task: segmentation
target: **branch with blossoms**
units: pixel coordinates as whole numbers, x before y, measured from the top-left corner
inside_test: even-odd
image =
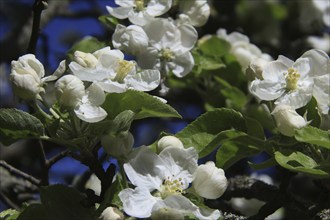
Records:
[[[1,165],[14,174],[37,185],[40,193],[40,201],[3,211],[0,215],[6,219],[33,219],[37,216],[47,219],[220,219],[242,218],[261,219],[276,215],[283,217],[317,217],[328,210],[329,197],[311,198],[301,201],[300,195],[290,191],[295,177],[300,176],[313,181],[326,196],[329,191],[330,135],[327,123],[330,103],[330,61],[326,52],[318,49],[308,50],[294,61],[280,54],[276,60],[252,43],[246,35],[236,32],[229,33],[221,27],[214,35],[198,36],[198,29],[207,23],[212,6],[207,0],[176,1],[168,0],[132,1],[116,0],[117,7],[105,7],[110,14],[101,16],[99,20],[114,29],[111,46],[92,37],[87,37],[76,43],[68,52],[66,57],[52,74],[46,74],[44,65],[32,53],[23,55],[11,62],[10,79],[15,95],[34,109],[33,113],[5,108],[0,109],[0,135],[2,144],[9,145],[21,139],[35,139],[40,141],[45,169],[41,181],[13,168],[4,161]],[[188,91],[202,100],[205,112],[175,134],[162,132],[152,144],[135,147],[131,123],[148,118],[183,118],[165,99],[175,96],[178,91]],[[87,166],[92,174],[83,191],[73,187],[60,184],[49,185],[48,170],[66,155]],[[230,176],[230,170],[241,161],[247,161],[250,168],[256,171],[274,167],[282,176],[277,187],[272,178],[266,176],[244,177]],[[49,160],[46,156],[43,145],[51,142],[67,149]],[[102,158],[97,155],[102,148],[107,158],[116,161],[104,167]],[[260,163],[253,162],[251,156],[264,154],[268,158]],[[37,33],[34,28],[29,51],[34,51]],[[304,215],[296,214],[296,210],[302,211]],[[205,162],[212,155],[215,159]]]

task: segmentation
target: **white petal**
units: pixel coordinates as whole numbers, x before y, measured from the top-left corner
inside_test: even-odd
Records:
[[[62,60],[57,68],[52,75],[48,76],[43,78],[43,81],[47,82],[56,80],[57,79],[61,77],[64,73],[66,69],[66,61],[64,60]]]
[[[115,0],[115,3],[120,6],[125,7],[134,7],[135,5],[135,0]]]
[[[330,74],[329,72],[330,70],[330,61],[329,57],[324,51],[312,49],[306,52],[300,57],[305,58],[306,58],[310,60],[310,67],[311,67],[310,71],[311,71],[310,75],[313,76],[318,76],[326,74]]]
[[[299,87],[295,90],[288,93],[285,93],[282,97],[278,98],[275,102],[276,105],[282,104],[291,106],[294,109],[296,109],[304,106],[311,100],[313,92],[313,80],[311,79],[307,79],[300,83]]]
[[[126,84],[124,84],[109,80],[105,80],[107,81],[99,82],[98,81],[98,85],[101,86],[104,91],[110,93],[120,93],[125,92],[128,88]]]
[[[129,179],[133,185],[147,188],[150,191],[157,189],[161,186],[164,178],[164,171],[166,167],[163,162],[156,153],[155,153],[147,147],[140,147],[139,150],[134,152],[136,154],[129,162],[124,164],[124,168],[127,175]]]
[[[96,69],[94,68],[87,68],[83,67],[77,63],[75,62],[71,62],[69,65],[69,67],[73,74],[74,75],[83,81],[90,81],[88,82],[98,81],[102,80],[108,76],[107,72],[102,71],[104,72],[96,71]]]
[[[149,2],[146,9],[146,12],[150,15],[154,17],[161,15],[168,11],[170,9],[172,2],[171,0],[165,0],[155,1],[153,0]]]
[[[104,119],[107,115],[106,111],[100,107],[90,104],[92,103],[86,102],[88,103],[83,103],[77,106],[74,110],[75,114],[76,112],[77,117],[84,121],[91,123],[99,122],[100,121]]]
[[[105,100],[105,95],[103,90],[101,86],[96,83],[92,83],[86,90],[88,93],[88,98],[90,101],[92,103],[97,106],[102,105]]]
[[[174,60],[173,61],[176,65],[174,69],[172,69],[173,73],[178,77],[183,77],[186,75],[191,72],[191,71],[194,66],[194,61],[193,57],[190,52],[188,52],[179,56],[176,56]]]
[[[159,157],[160,157],[164,160],[167,167],[167,172],[172,175],[174,175],[174,179],[182,178],[183,186],[185,188],[187,188],[189,184],[193,179],[193,175],[198,166],[197,162],[198,156],[197,151],[192,147],[185,149],[178,148],[176,147],[168,147],[166,148],[160,152]]]
[[[279,61],[271,61],[264,66],[263,73],[262,72],[263,79],[272,81],[277,82],[281,81],[285,81],[284,74],[287,73],[289,67],[291,67],[292,66],[287,67],[283,62]]]
[[[314,84],[313,95],[317,101],[319,109],[322,114],[329,114],[330,98],[330,75],[328,74],[329,75],[325,75],[317,77],[314,78]]]
[[[126,83],[127,81],[128,86],[140,91],[150,91],[158,87],[160,83],[160,74],[158,70],[146,70],[133,74],[128,75],[125,79]]]
[[[194,214],[199,220],[216,220],[220,218],[221,216],[221,214],[219,210],[212,210],[199,208]]]
[[[309,77],[308,74],[310,71],[310,67],[309,60],[306,58],[301,58],[297,59],[295,63],[294,63],[292,67],[297,70],[300,75],[300,79],[302,79],[306,77]]]
[[[123,208],[126,213],[131,216],[139,218],[146,218],[151,216],[151,211],[154,205],[157,201],[157,198],[152,196],[147,188],[135,187],[137,188],[133,189],[128,188],[123,190],[119,193],[119,197],[123,204]]]
[[[185,197],[181,195],[172,195],[167,197],[162,201],[158,201],[154,206],[152,211],[158,210],[164,208],[172,208],[176,210],[180,211],[185,214],[187,214],[195,212],[198,210],[198,207],[191,202],[190,200]]]
[[[144,11],[137,12],[133,10],[130,10],[128,14],[128,18],[131,23],[141,26],[143,26],[150,22],[153,18],[153,17],[149,15]]]
[[[294,63],[295,62],[286,57],[282,55],[279,55],[278,59],[276,60],[279,61],[285,64],[287,68],[291,67]]]
[[[185,25],[181,25],[178,27],[181,33],[181,42],[182,46],[186,48],[187,50],[187,51],[192,49],[194,46],[198,38],[198,34],[196,30],[193,26],[186,24]]]
[[[283,82],[270,81],[266,80],[261,80],[257,79],[253,81],[252,81],[249,88],[250,92],[257,97],[262,100],[270,101],[278,98],[283,94],[285,93],[285,83]]]
[[[119,7],[115,8],[108,6],[106,6],[106,8],[109,13],[110,14],[114,17],[118,18],[119,19],[124,19],[128,17],[128,13],[133,9],[129,7]]]
[[[159,60],[158,56],[158,52],[155,48],[149,47],[144,51],[139,54],[137,58],[137,62],[139,66],[143,69],[150,69],[154,67]]]

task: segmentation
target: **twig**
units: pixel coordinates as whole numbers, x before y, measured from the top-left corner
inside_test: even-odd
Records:
[[[33,20],[32,31],[28,48],[28,53],[36,54],[35,53],[36,47],[40,29],[40,25],[41,15],[42,11],[47,8],[47,4],[48,5],[46,0],[36,0],[33,6]]]
[[[49,167],[47,166],[48,162],[44,148],[43,141],[41,140],[39,140],[39,145],[41,157],[43,169],[42,168],[41,184],[44,185],[48,185],[49,183],[49,175],[48,173]]]
[[[58,154],[47,160],[47,164],[46,162],[47,167],[50,167],[58,161],[69,155],[71,151],[69,150],[65,150],[63,151]]]
[[[19,208],[20,207],[11,200],[3,193],[0,191],[0,198],[5,204],[14,209],[18,210]]]
[[[1,166],[6,169],[11,173],[21,177],[29,181],[33,184],[37,186],[39,186],[41,185],[41,181],[32,176],[28,174],[23,172],[23,171],[17,169],[6,163],[5,161],[1,160],[0,161],[0,166]]]

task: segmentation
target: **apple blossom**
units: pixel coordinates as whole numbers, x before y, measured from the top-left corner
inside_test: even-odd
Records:
[[[151,219],[154,220],[184,220],[184,214],[181,212],[175,209],[169,208],[162,208],[157,210],[153,212],[152,211]]]
[[[310,66],[310,70],[309,75],[313,78],[314,82],[313,91],[313,95],[317,101],[318,106],[319,110],[322,114],[329,114],[330,98],[330,60],[328,55],[324,51],[312,49],[304,53],[301,57],[309,60]]]
[[[194,60],[190,52],[190,51],[194,46],[198,38],[197,32],[193,26],[185,24],[176,25],[172,19],[158,18],[144,26],[144,30],[149,39],[149,46],[146,48],[138,55],[137,60],[139,66],[146,69],[151,68],[155,68],[161,71],[162,74],[166,74],[171,71],[178,77],[182,77],[188,74],[192,69],[194,65]]]
[[[119,19],[124,19],[128,18],[131,23],[142,26],[146,24],[155,17],[159,16],[167,12],[170,8],[172,4],[172,0],[115,0],[115,3],[120,6],[115,8],[108,6],[106,7],[109,13],[113,16]]]
[[[75,52],[74,61],[69,64],[69,67],[75,76],[82,80],[96,83],[106,92],[112,92],[119,93],[124,92],[128,89],[135,89],[141,91],[149,91],[154,89],[160,84],[160,74],[158,70],[153,70],[149,69],[143,70],[139,70],[135,62],[124,60],[124,54],[119,50],[111,50],[109,46],[96,51],[92,54],[88,54],[78,51]]]
[[[247,36],[237,32],[233,32],[229,34],[228,35],[226,30],[221,28],[217,30],[217,36],[222,39],[223,39],[227,41],[231,44],[230,54],[231,53],[236,56],[237,60],[240,64],[244,72],[252,60],[254,60],[258,58],[262,58],[264,60],[271,61],[272,59],[273,58],[269,55],[262,52],[256,45],[252,44]]]
[[[113,207],[110,206],[103,210],[103,211],[100,217],[101,220],[124,220],[124,216],[122,212],[117,208]]]
[[[112,133],[104,135],[101,138],[101,143],[106,153],[117,158],[119,158],[129,154],[132,149],[134,143],[134,139],[132,134],[128,131],[124,131],[126,132],[121,132],[117,134],[112,134]]]
[[[112,37],[112,42],[114,47],[129,53],[135,56],[139,54],[144,48],[148,47],[148,44],[149,38],[141,27],[136,25],[130,25],[126,27],[120,24],[118,24]]]
[[[160,152],[166,148],[169,147],[173,147],[184,148],[183,144],[182,143],[179,139],[174,136],[165,136],[161,138],[157,143],[157,148],[158,152]]]
[[[221,168],[217,168],[214,163],[215,162],[209,161],[205,164],[199,165],[195,173],[195,177],[192,185],[198,195],[208,199],[216,199],[220,197],[225,191],[227,187],[228,183],[223,170]]]
[[[74,108],[81,100],[85,93],[85,89],[84,85],[82,81],[76,77],[72,75],[66,75],[62,77],[55,83],[56,93],[56,95],[59,101],[60,105],[61,105],[67,108]]]
[[[83,83],[80,79],[73,75],[66,75],[57,80],[55,84],[56,91],[56,95],[58,99],[61,106],[68,109],[73,109],[77,117],[84,121],[91,123],[97,122],[102,120],[108,115],[103,108],[99,107],[105,100],[105,95],[102,89],[98,85],[94,83],[89,86],[86,90]]]
[[[41,78],[43,77],[45,73],[44,68],[42,64],[39,60],[37,60],[33,54],[27,54],[22,56],[16,61],[11,61],[11,68],[10,79],[12,83],[15,94],[19,97],[25,100],[33,100],[41,98],[39,94],[40,92],[44,91]]]
[[[276,61],[272,61],[266,64],[263,68],[262,79],[256,79],[249,84],[249,89],[251,93],[261,100],[265,100],[269,101],[274,100],[276,105],[282,104],[286,105],[290,105],[294,109],[296,109],[305,106],[309,102],[312,97],[313,89],[313,78],[309,74],[311,68],[309,60],[306,58],[298,58],[295,62],[283,56],[279,56],[279,57]]]
[[[193,214],[200,219],[218,219],[221,213],[217,210],[210,212],[205,216],[201,209],[194,204],[183,195],[184,190],[188,188],[190,183],[193,179],[193,175],[197,167],[198,154],[194,148],[183,149],[175,147],[167,147],[157,155],[149,148],[144,146],[133,151],[132,158],[129,162],[124,164],[124,168],[127,175],[132,184],[136,186],[134,189],[126,188],[119,193],[119,197],[123,204],[123,209],[128,215],[139,218],[146,218],[152,216],[152,212],[160,212],[157,210],[174,209],[183,214]]]
[[[188,1],[179,1],[179,6],[181,14],[179,16],[180,19],[186,21],[190,24],[194,26],[199,27],[203,26],[207,21],[210,15],[210,7],[207,1],[208,0],[192,0]]]
[[[273,115],[276,122],[277,128],[280,133],[286,136],[293,136],[295,132],[295,130],[306,126],[309,124],[306,120],[295,111],[291,106],[285,105],[278,105],[271,114]]]

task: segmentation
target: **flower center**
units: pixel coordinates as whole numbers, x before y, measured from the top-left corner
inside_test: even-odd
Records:
[[[165,179],[161,187],[160,193],[160,197],[164,199],[169,196],[172,195],[179,195],[183,193],[183,183],[181,182],[182,180],[181,178],[173,180],[172,181],[170,177],[167,177],[167,179]]]
[[[139,12],[144,10],[145,6],[145,0],[135,0],[135,10]]]
[[[288,72],[286,78],[286,89],[289,90],[293,90],[297,89],[297,83],[300,77],[300,75],[296,69],[290,68],[289,67]]]
[[[170,61],[174,59],[174,53],[168,48],[164,48],[163,50],[162,48],[159,54],[159,55],[161,59],[166,61]]]
[[[119,83],[123,83],[124,78],[128,75],[130,71],[134,68],[135,64],[135,63],[131,61],[121,60],[120,59],[118,67],[116,71],[117,73],[114,79],[112,80],[119,82]]]

